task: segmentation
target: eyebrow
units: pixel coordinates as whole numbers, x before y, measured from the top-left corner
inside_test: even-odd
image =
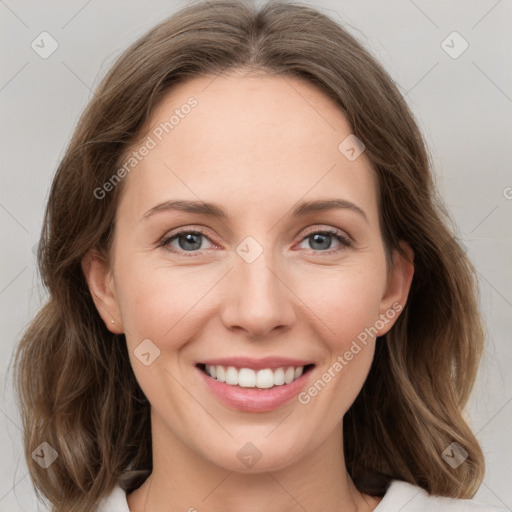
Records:
[[[169,200],[157,205],[146,212],[143,216],[141,220],[145,220],[157,213],[167,211],[182,211],[190,213],[201,214],[225,220],[229,217],[226,211],[222,206],[215,203],[199,201],[173,200]],[[305,216],[312,213],[337,209],[346,209],[357,213],[364,218],[369,225],[369,221],[365,212],[357,205],[349,201],[342,199],[331,199],[327,200],[319,200],[303,202],[299,203],[290,214],[291,218]]]

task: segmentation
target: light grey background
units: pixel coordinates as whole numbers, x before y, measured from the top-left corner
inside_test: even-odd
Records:
[[[398,0],[384,2],[376,0],[309,1],[338,20],[349,24],[349,30],[373,52],[395,79],[416,116],[434,158],[438,186],[461,231],[457,235],[478,270],[481,287],[480,301],[487,325],[487,343],[482,367],[470,408],[470,421],[487,458],[487,473],[476,499],[512,509],[512,381],[511,376],[512,358],[512,239],[512,153],[511,0],[452,1]],[[0,270],[1,344],[0,374],[6,386],[0,401],[0,512],[34,511],[38,508],[22,454],[20,422],[11,383],[11,355],[20,334],[45,299],[36,270],[33,249],[39,238],[43,212],[51,180],[76,123],[78,115],[92,96],[92,91],[122,49],[186,2],[156,0],[152,2],[81,0],[63,2],[0,0],[2,64],[0,78],[1,134],[1,161],[0,216],[2,247]],[[60,46],[48,59],[42,59],[30,45],[44,30],[51,34]],[[455,30],[468,42],[469,48],[456,59],[447,54],[440,44]],[[457,51],[463,43],[452,36],[445,43]]]

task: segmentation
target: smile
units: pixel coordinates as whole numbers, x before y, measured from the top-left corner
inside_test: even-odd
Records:
[[[216,364],[220,362],[216,360],[215,364],[198,363],[194,366],[197,374],[206,386],[207,390],[215,396],[222,404],[238,411],[252,413],[261,413],[273,411],[290,402],[307,386],[313,375],[314,364],[291,366],[291,361],[280,361],[279,367],[277,361],[252,363],[239,361],[239,366],[233,366],[226,364]]]
[[[200,368],[210,377],[231,386],[236,386],[246,388],[251,388],[268,389],[277,386],[287,385],[300,378],[304,371],[308,371],[313,365],[300,366],[296,367],[291,366],[275,368],[276,369],[266,368],[256,370],[244,367],[238,368],[233,366],[211,365],[200,365]]]

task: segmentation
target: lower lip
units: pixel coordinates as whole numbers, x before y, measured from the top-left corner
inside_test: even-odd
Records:
[[[286,384],[266,389],[252,388],[245,388],[226,384],[210,377],[198,367],[195,367],[212,393],[221,401],[225,404],[237,410],[245,412],[266,412],[271,411],[283,405],[299,394],[304,387],[313,369],[311,369],[289,384]]]

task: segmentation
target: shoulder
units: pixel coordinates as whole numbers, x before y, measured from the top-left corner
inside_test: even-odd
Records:
[[[402,512],[429,512],[433,510],[441,512],[505,512],[505,509],[500,508],[484,504],[474,500],[464,499],[457,499],[430,495],[423,489],[419,487],[403,481],[394,480],[391,484],[382,500],[373,512],[395,512],[399,510]]]
[[[140,486],[149,475],[151,471],[145,470],[138,470],[134,471],[128,471],[124,473],[110,493],[102,499],[98,505],[96,512],[130,512],[127,500],[127,493]]]
[[[382,500],[374,510],[374,512],[427,512],[434,510],[438,512],[507,512],[504,509],[481,503],[474,500],[458,499],[430,495],[422,488],[403,481],[394,480],[391,484]],[[130,512],[128,506],[126,495],[126,485],[123,481],[114,486],[114,490],[100,502],[97,512]]]
[[[125,490],[121,488],[119,484],[117,484],[110,494],[103,498],[99,504],[96,512],[130,512],[127,501],[126,492]]]

